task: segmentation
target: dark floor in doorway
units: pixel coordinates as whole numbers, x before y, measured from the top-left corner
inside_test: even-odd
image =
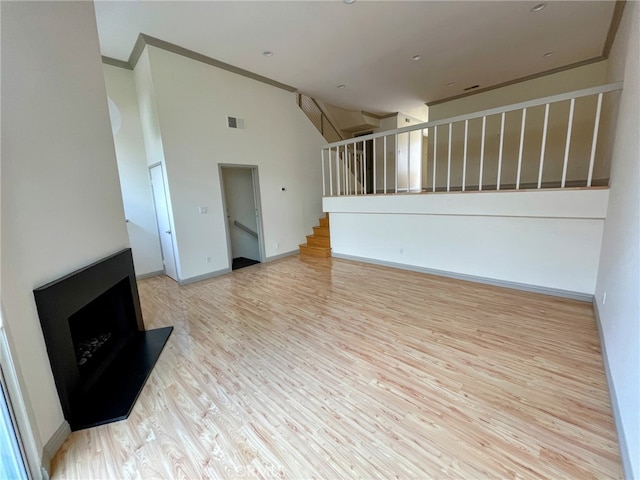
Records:
[[[261,262],[251,259],[250,259],[243,257],[233,258],[232,269],[233,270],[235,270],[249,266],[260,263]]]

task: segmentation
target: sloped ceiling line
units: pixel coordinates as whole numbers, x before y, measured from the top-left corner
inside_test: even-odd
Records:
[[[148,45],[198,61],[237,74],[253,79],[290,92],[297,92],[296,88],[226,63],[220,61],[199,53],[148,35],[140,33],[127,62],[116,59],[110,57],[102,56],[102,62],[106,64],[131,70],[134,69],[145,47]]]

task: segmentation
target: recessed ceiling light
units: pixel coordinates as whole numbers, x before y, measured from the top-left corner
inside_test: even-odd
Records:
[[[263,56],[268,57],[272,57],[274,55],[272,51],[265,51],[261,54],[263,54]]]
[[[421,59],[423,57],[419,54],[415,54],[417,55],[414,55],[410,58],[414,61],[417,61]]]
[[[447,86],[450,87],[455,85],[455,82],[451,82],[447,83]]]
[[[353,4],[357,1],[355,0],[343,0],[343,3],[350,5],[351,4]]]
[[[552,56],[555,53],[553,52],[547,52],[545,53],[544,53],[543,57],[547,58]]]
[[[347,87],[345,86],[347,85],[341,84],[336,87],[339,89],[343,89]]]
[[[546,3],[538,3],[529,10],[532,12],[538,12],[542,10],[546,7]]]

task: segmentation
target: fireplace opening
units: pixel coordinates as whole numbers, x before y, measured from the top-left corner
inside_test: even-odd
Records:
[[[72,431],[124,419],[128,417],[173,328],[167,327],[145,330],[140,305],[131,250],[126,249],[34,290],[34,294],[53,375],[63,411]]]
[[[120,352],[137,330],[135,310],[130,292],[131,288],[129,278],[125,278],[98,296],[68,318],[69,328],[74,351],[75,357],[82,383],[81,387],[84,391],[88,391],[110,363]]]

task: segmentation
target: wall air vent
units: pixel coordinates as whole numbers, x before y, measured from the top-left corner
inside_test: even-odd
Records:
[[[227,117],[227,125],[229,128],[240,129],[244,129],[244,120],[239,118],[228,116]]]

